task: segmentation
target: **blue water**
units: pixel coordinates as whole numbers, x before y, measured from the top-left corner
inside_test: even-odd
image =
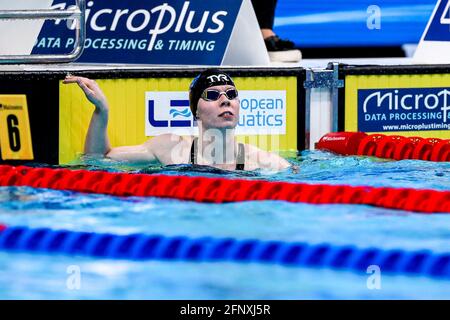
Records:
[[[406,250],[428,249],[437,253],[450,252],[450,215],[442,214],[428,215],[356,205],[322,205],[296,204],[278,201],[250,202],[222,204],[203,204],[167,199],[130,197],[125,198],[23,187],[1,187],[0,192],[0,222],[5,224],[121,234],[141,232],[149,234],[227,237],[242,239],[255,238],[266,240],[301,241],[315,244],[324,242],[339,245],[352,244],[362,248],[373,246],[386,249],[400,248]],[[423,277],[381,274],[381,289],[368,289],[367,282],[370,274],[322,269],[297,268],[254,264],[166,262],[157,261],[143,262],[103,260],[89,258],[0,252],[0,299],[258,299],[407,299],[450,299],[450,281]],[[343,184],[422,188],[450,190],[450,163],[436,163],[421,161],[389,161],[363,157],[341,157],[322,152],[304,152],[301,157],[289,160],[301,168],[297,174],[290,170],[277,174],[262,172],[241,174],[239,178]],[[236,173],[218,171],[214,173],[189,171],[187,166],[138,168],[108,161],[86,160],[82,166],[95,169],[108,167],[109,171],[120,171],[217,176],[228,178],[236,177]],[[81,271],[80,287],[74,288],[67,285],[72,265]]]

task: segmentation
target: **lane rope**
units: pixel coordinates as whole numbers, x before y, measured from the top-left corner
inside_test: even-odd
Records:
[[[0,186],[28,186],[36,188],[46,188],[79,192],[107,194],[117,196],[145,196],[180,199],[201,202],[211,202],[218,203],[263,200],[277,200],[315,204],[354,204],[365,205],[424,213],[450,213],[450,191],[442,191],[422,189],[336,185],[277,182],[258,180],[230,179],[203,177],[177,176],[119,173],[97,171],[39,168],[17,166],[0,165]]]
[[[372,156],[397,160],[413,159],[420,160],[442,162],[450,162],[450,139],[411,137],[405,137],[398,135],[368,134],[361,132],[335,132],[329,133],[322,137],[316,145],[316,149],[330,151],[342,155],[349,155]]]
[[[19,252],[68,255],[69,256],[84,256],[96,258],[144,261],[149,260],[200,262],[258,263],[296,267],[325,268],[366,273],[368,266],[378,266],[383,274],[425,276],[450,280],[450,253],[434,253],[428,250],[408,251],[397,249],[388,250],[377,248],[358,248],[352,245],[344,246],[337,246],[330,244],[312,244],[296,242],[268,241],[253,239],[240,240],[232,238],[218,238],[210,237],[192,238],[185,236],[172,236],[136,234],[126,235],[120,235],[101,233],[78,232],[65,230],[53,230],[46,228],[30,228],[17,226],[7,228],[0,232],[0,250],[8,252]]]

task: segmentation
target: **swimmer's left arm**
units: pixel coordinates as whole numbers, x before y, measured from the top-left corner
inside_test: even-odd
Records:
[[[247,160],[248,166],[250,170],[258,168],[273,171],[281,171],[291,167],[291,164],[285,159],[275,153],[262,150],[254,146],[248,145],[248,156]]]
[[[261,166],[262,168],[271,170],[276,171],[281,171],[291,167],[291,165],[287,160],[276,154],[277,153],[262,151],[266,154],[261,157],[264,158],[265,156],[265,161],[261,162]]]

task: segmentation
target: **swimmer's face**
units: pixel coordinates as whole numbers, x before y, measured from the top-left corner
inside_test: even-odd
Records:
[[[204,128],[231,129],[235,128],[239,119],[239,111],[240,101],[238,96],[234,97],[237,92],[236,88],[230,85],[223,85],[219,86],[214,86],[205,90],[198,102],[197,109],[198,120],[201,121]],[[217,97],[217,92],[222,92],[217,100],[212,100]],[[213,92],[204,93],[209,90],[217,91]],[[227,91],[227,95],[223,93]]]

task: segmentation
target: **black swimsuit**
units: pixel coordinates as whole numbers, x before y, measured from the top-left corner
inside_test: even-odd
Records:
[[[236,164],[236,169],[234,170],[244,170],[245,164],[245,148],[244,144],[240,143],[238,145],[238,152]],[[193,141],[191,146],[191,150],[190,163],[193,164],[197,164],[197,157],[198,143],[198,139],[196,136]]]

